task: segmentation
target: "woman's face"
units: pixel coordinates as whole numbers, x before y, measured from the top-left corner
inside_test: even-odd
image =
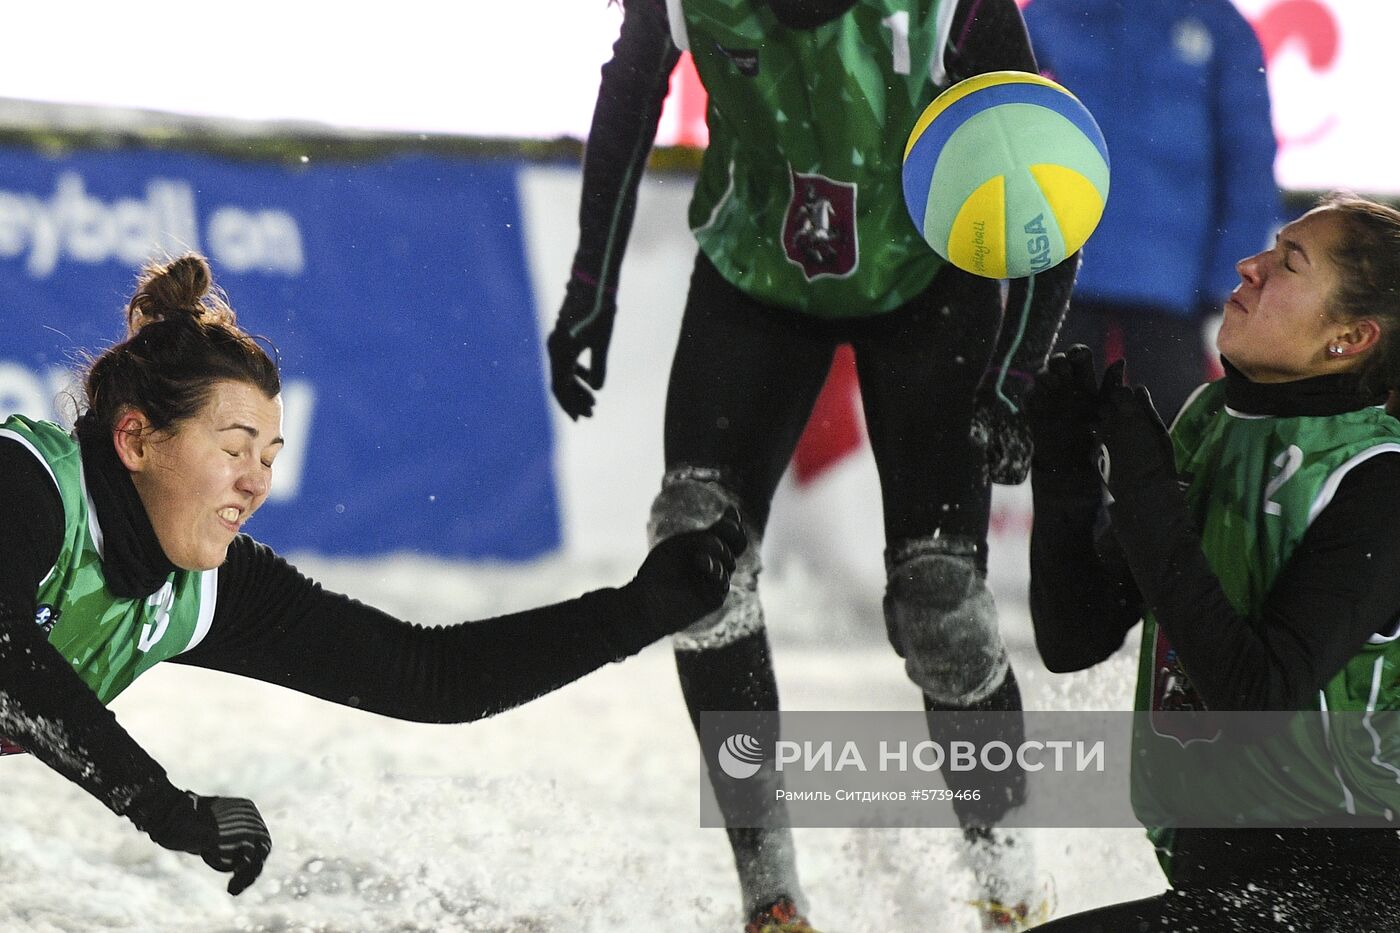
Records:
[[[131,474],[163,550],[172,563],[185,570],[211,570],[224,562],[228,548],[244,523],[265,501],[270,490],[272,463],[284,444],[281,434],[282,406],[280,396],[269,399],[258,388],[243,382],[221,381],[214,384],[208,401],[199,413],[168,431],[136,437],[118,435],[118,451]],[[132,418],[141,417],[133,412],[118,422],[119,430]]]
[[[1224,319],[1216,340],[1221,354],[1254,382],[1283,382],[1350,368],[1356,358],[1329,356],[1328,349],[1348,327],[1333,320],[1327,314],[1328,300],[1339,280],[1339,271],[1329,256],[1343,231],[1343,222],[1334,210],[1322,208],[1310,212],[1280,230],[1274,247],[1236,263],[1241,280],[1224,307]]]

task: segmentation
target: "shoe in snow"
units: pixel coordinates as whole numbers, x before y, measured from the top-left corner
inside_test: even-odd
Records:
[[[791,899],[783,897],[767,907],[757,910],[744,929],[744,933],[818,933],[798,911]]]

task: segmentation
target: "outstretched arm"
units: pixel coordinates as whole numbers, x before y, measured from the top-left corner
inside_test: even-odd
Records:
[[[675,536],[655,547],[633,581],[623,587],[598,590],[565,602],[487,620],[444,627],[427,627],[405,622],[341,594],[326,591],[266,547],[244,536],[235,540],[219,576],[219,594],[213,627],[204,642],[175,661],[252,677],[335,702],[406,720],[443,723],[472,721],[512,708],[559,688],[608,663],[628,657],[660,637],[683,628],[720,606],[726,596],[734,559],[747,546],[736,516],[728,515],[710,529]]]

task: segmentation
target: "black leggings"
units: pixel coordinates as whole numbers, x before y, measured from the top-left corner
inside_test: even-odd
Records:
[[[979,561],[985,567],[985,543],[990,495],[979,453],[968,437],[975,392],[989,359],[1000,321],[999,283],[945,267],[926,291],[894,311],[875,316],[834,321],[763,305],[728,283],[702,254],[697,258],[669,382],[664,437],[667,470],[686,465],[717,468],[759,528],[765,527],[771,498],[797,444],[840,343],[853,345],[867,428],[881,482],[886,541],[893,543],[940,533],[964,537],[976,544]]]
[[[799,440],[840,343],[853,345],[867,428],[881,481],[886,543],[895,545],[939,532],[945,537],[958,536],[974,547],[979,565],[985,570],[989,496],[981,455],[969,438],[975,391],[990,357],[1000,317],[999,284],[947,267],[923,293],[897,310],[871,317],[834,322],[760,303],[731,286],[702,254],[697,258],[670,378],[666,407],[664,442],[667,471],[689,466],[718,470],[722,483],[738,496],[748,520],[759,530],[766,526],[771,498]],[[783,829],[786,805],[771,796],[777,779],[739,784],[712,770],[711,783],[727,822],[747,912],[785,895],[802,902],[789,833]],[[676,660],[683,693],[697,730],[701,711],[778,709],[778,693],[765,630],[761,629],[707,650],[678,650]],[[1020,707],[1010,675],[993,699],[1001,706]],[[761,813],[763,829],[752,829],[741,814]]]

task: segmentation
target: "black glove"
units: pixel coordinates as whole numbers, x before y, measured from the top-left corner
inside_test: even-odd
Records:
[[[1124,364],[1121,359],[1106,369],[1098,396],[1095,433],[1105,452],[1099,462],[1104,482],[1115,499],[1120,501],[1135,495],[1153,496],[1177,493],[1177,477],[1173,444],[1167,429],[1153,406],[1148,390],[1141,385],[1128,386],[1123,383]]]
[[[165,797],[153,813],[142,813],[133,807],[132,820],[156,842],[164,848],[199,855],[213,870],[233,873],[227,889],[229,894],[237,895],[250,886],[259,875],[271,849],[270,835],[258,810],[252,802],[243,798],[204,797],[189,792],[177,793]]]
[[[679,631],[721,607],[728,593],[730,580],[737,558],[746,550],[748,542],[737,509],[730,506],[710,528],[677,534],[658,543],[650,552],[629,587],[637,593],[648,618],[667,632]]]
[[[575,276],[570,281],[553,331],[547,339],[547,349],[550,360],[552,391],[562,409],[572,419],[591,416],[594,403],[593,391],[601,389],[605,381],[608,350],[616,311],[615,298],[609,291],[598,286],[588,285]],[[580,356],[585,349],[590,351],[589,367],[580,364]]]
[[[1032,449],[1031,432],[1023,409],[1007,398],[992,385],[984,385],[977,393],[971,431],[972,442],[984,451],[989,479],[996,484],[1017,485],[1024,481],[1030,468]]]
[[[1099,389],[1095,378],[1092,352],[1083,344],[1076,344],[1064,352],[1054,354],[1036,377],[1024,405],[1034,445],[1033,464],[1038,472],[1068,477],[1093,475],[1099,444],[1094,434],[1094,424],[1098,417]]]

